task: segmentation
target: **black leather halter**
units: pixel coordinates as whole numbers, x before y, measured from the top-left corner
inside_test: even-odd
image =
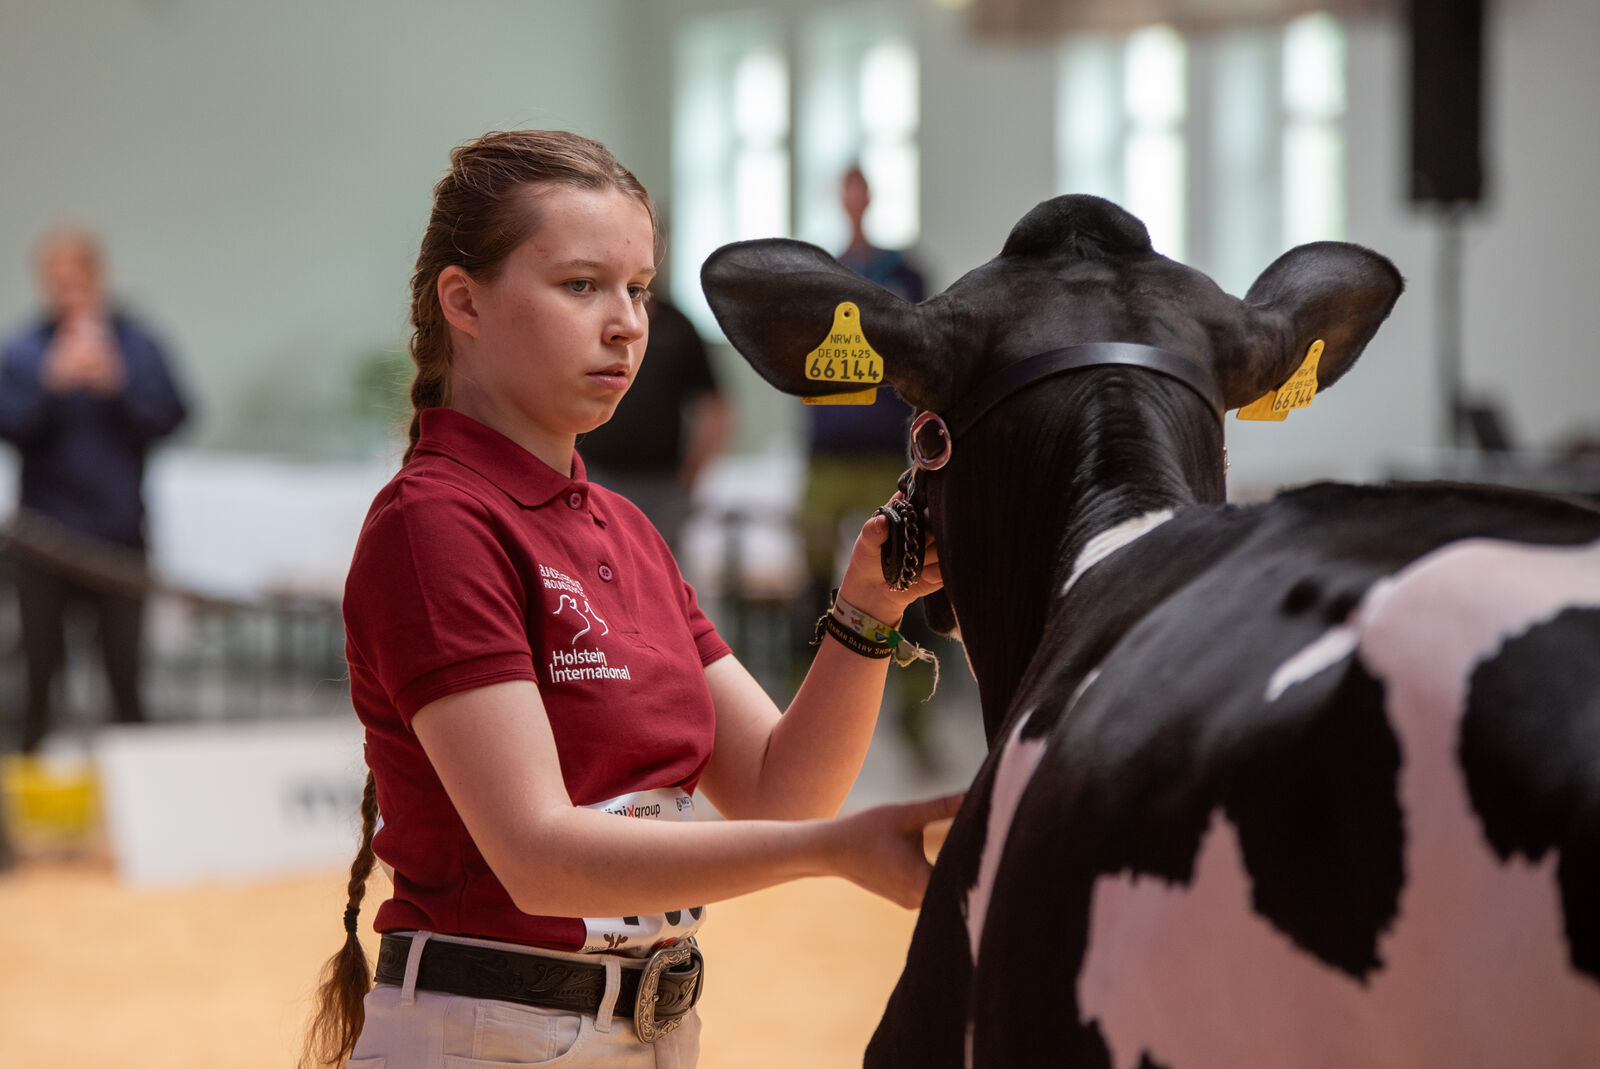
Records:
[[[916,468],[935,471],[948,462],[952,440],[970,430],[994,406],[1018,390],[1055,375],[1090,368],[1115,366],[1138,367],[1158,373],[1184,384],[1205,401],[1221,422],[1226,410],[1221,388],[1211,369],[1164,349],[1136,343],[1094,341],[1036,354],[1000,370],[981,380],[976,389],[942,417],[930,412],[922,413],[913,423],[909,442]],[[944,439],[937,454],[926,451],[920,439],[922,430],[930,426]]]
[[[940,470],[950,459],[954,437],[966,433],[1000,401],[1027,386],[1062,373],[1096,367],[1120,366],[1144,368],[1181,382],[1203,399],[1222,422],[1226,409],[1220,385],[1210,368],[1159,348],[1136,343],[1098,342],[1074,345],[1037,354],[1002,369],[981,380],[976,389],[944,417],[925,410],[912,421],[909,438],[913,464],[899,479],[900,495],[876,511],[889,520],[889,534],[881,548],[883,576],[892,589],[904,590],[920,578],[927,506],[925,482],[917,479],[918,472]],[[924,432],[936,437],[937,442],[923,443]]]
[[[1210,368],[1163,349],[1136,343],[1112,342],[1094,342],[1075,345],[1038,354],[1001,369],[981,381],[976,390],[944,415],[944,422],[952,436],[962,435],[996,404],[1018,390],[1046,378],[1070,371],[1103,366],[1132,366],[1158,372],[1187,386],[1208,403],[1220,421],[1226,413],[1220,386]]]

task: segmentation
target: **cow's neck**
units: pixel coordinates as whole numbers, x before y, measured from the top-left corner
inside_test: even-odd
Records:
[[[1079,417],[1063,434],[1042,442],[991,445],[997,461],[968,466],[941,502],[945,520],[939,526],[951,564],[945,575],[971,666],[979,684],[986,733],[992,744],[1001,731],[1042,642],[1061,631],[1093,624],[1068,618],[1060,611],[1065,590],[1089,568],[1186,506],[1223,500],[1221,432],[1194,433],[1193,412],[1156,404],[1135,418],[1097,419],[1092,411]],[[1002,475],[997,456],[1020,449],[1033,452],[1039,461],[1011,465]]]

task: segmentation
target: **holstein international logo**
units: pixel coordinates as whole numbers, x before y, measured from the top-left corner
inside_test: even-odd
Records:
[[[569,575],[546,565],[540,565],[540,575],[544,588],[558,592],[557,604],[552,614],[569,622],[574,627],[569,650],[552,649],[547,670],[550,682],[574,682],[631,678],[628,665],[610,666],[605,651],[598,648],[578,649],[579,640],[589,635],[589,643],[610,633],[609,624],[593,609],[580,583]]]

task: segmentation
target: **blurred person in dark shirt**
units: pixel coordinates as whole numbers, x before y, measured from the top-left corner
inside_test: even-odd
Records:
[[[802,504],[803,532],[814,613],[828,611],[829,587],[844,535],[859,526],[861,516],[872,512],[893,489],[901,472],[908,466],[907,437],[913,410],[890,389],[879,389],[872,404],[807,404],[807,465]],[[840,264],[910,302],[920,302],[926,297],[924,276],[903,251],[875,246],[866,236],[864,221],[872,197],[868,181],[859,166],[852,166],[840,177],[839,202],[851,230],[847,246],[835,256]],[[894,673],[896,681],[888,688],[899,696],[898,725],[913,757],[924,766],[933,769],[939,761],[929,737],[925,698],[931,688],[920,670]],[[908,619],[900,630],[919,644],[929,645],[934,634],[918,619]],[[861,324],[870,344],[873,325]]]
[[[66,659],[66,619],[81,609],[94,616],[116,722],[137,722],[145,719],[140,693],[144,591],[147,584],[143,478],[149,446],[179,427],[187,412],[163,347],[144,327],[107,300],[100,249],[92,234],[74,228],[48,232],[36,246],[35,267],[44,307],[42,314],[6,337],[0,348],[0,436],[14,444],[20,457],[20,495],[8,532],[9,563],[17,591],[27,683],[21,750],[34,753],[50,730],[53,691]]]
[[[730,410],[711,367],[706,345],[689,319],[665,298],[659,282],[649,299],[649,340],[634,383],[618,405],[614,418],[582,436],[577,446],[592,480],[623,495],[639,506],[676,554],[681,551],[680,536],[691,507],[693,490],[708,463],[724,449],[731,421]]]

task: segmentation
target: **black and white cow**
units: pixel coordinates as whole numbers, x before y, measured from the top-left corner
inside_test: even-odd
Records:
[[[862,366],[818,374],[846,307],[901,397],[950,424],[922,427],[913,448],[931,462],[918,475],[955,619],[979,687],[990,750],[939,857],[902,975],[866,1057],[870,1067],[1408,1067],[1600,1065],[1600,511],[1549,497],[1461,485],[1310,485],[1247,508],[1224,504],[1223,414],[1282,387],[1318,347],[1314,379],[1325,390],[1354,362],[1397,300],[1403,283],[1389,260],[1353,244],[1317,243],[1287,252],[1238,300],[1195,271],[1152,252],[1144,225],[1107,201],[1074,195],[1044,202],[1019,221],[998,257],[916,306],[853,275],[816,247],[781,239],[728,245],[706,262],[702,284],[730,341],[779,390],[809,396],[861,388]]]

